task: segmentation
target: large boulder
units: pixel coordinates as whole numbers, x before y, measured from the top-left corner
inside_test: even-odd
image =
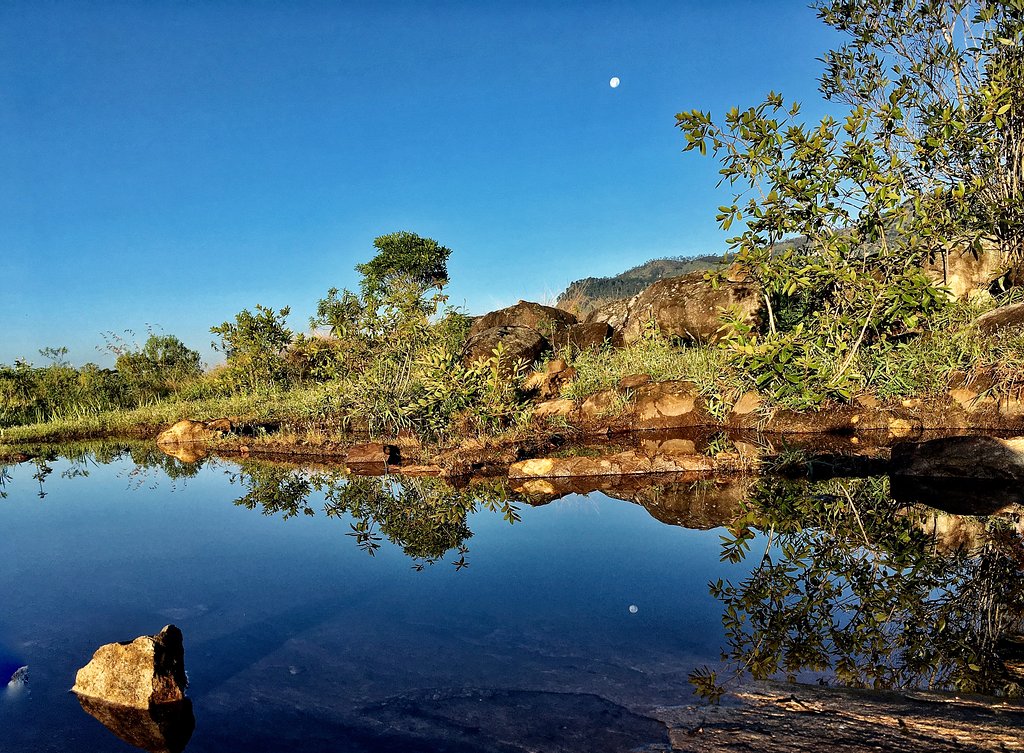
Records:
[[[728,307],[736,310],[745,321],[753,323],[757,320],[762,304],[760,286],[738,274],[728,276],[715,284],[705,278],[705,272],[696,272],[684,276],[657,281],[630,300],[622,332],[625,343],[629,344],[642,338],[651,321],[663,334],[694,343],[710,343],[719,340],[722,314]]]
[[[630,299],[626,298],[609,302],[590,312],[585,319],[585,323],[604,323],[608,325],[615,331],[621,330],[626,321]]]
[[[492,328],[513,326],[533,329],[546,338],[560,333],[569,326],[577,323],[577,318],[572,314],[563,310],[533,302],[520,301],[513,306],[489,313],[477,319],[473,324],[468,334],[472,338]]]
[[[571,325],[560,331],[553,334],[550,339],[553,348],[557,351],[567,348],[574,353],[586,350],[599,348],[610,342],[615,343],[615,332],[607,322],[584,322]]]
[[[495,350],[501,347],[502,355],[501,368],[507,373],[511,372],[515,364],[524,361],[529,365],[536,361],[541,354],[549,349],[549,342],[537,330],[524,326],[507,325],[488,328],[471,335],[464,346],[463,359],[465,363],[470,364],[492,358]]]
[[[185,697],[185,690],[188,683],[184,667],[183,635],[175,625],[169,625],[153,636],[142,636],[130,642],[114,643],[101,646],[87,665],[78,671],[72,691],[78,695],[97,699],[113,705],[144,709],[161,704],[181,702]]]

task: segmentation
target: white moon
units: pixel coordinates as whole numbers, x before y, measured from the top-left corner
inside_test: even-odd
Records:
[[[612,88],[616,88],[620,85],[620,81],[619,77],[612,77],[609,82],[609,86]]]

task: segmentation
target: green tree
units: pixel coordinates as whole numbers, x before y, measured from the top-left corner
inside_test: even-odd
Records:
[[[271,308],[257,304],[255,313],[246,309],[236,315],[234,322],[225,322],[210,329],[211,333],[220,336],[220,342],[213,342],[212,346],[225,354],[227,361],[224,377],[229,387],[236,391],[259,391],[287,383],[289,375],[288,363],[284,353],[293,340],[293,334],[285,322],[290,310],[288,306],[276,312]]]
[[[173,335],[159,335],[152,332],[141,347],[127,346],[118,339],[109,340],[108,347],[118,349],[115,367],[138,402],[167,396],[183,383],[198,378],[202,372],[201,357],[198,352],[190,349],[179,339]]]
[[[374,247],[379,251],[371,261],[356,266],[356,270],[364,277],[361,286],[365,299],[377,299],[404,281],[419,289],[421,295],[431,287],[443,288],[448,282],[447,262],[452,250],[440,245],[433,239],[421,237],[412,232],[400,231],[375,238]]]
[[[917,333],[945,303],[945,293],[922,272],[922,265],[956,247],[980,250],[986,237],[998,239],[1008,260],[1019,259],[1020,199],[1020,10],[1017,2],[835,0],[814,5],[824,22],[850,35],[853,41],[825,55],[821,89],[827,99],[851,106],[844,118],[828,115],[816,123],[804,123],[799,105],[773,92],[759,106],[728,111],[721,126],[702,110],[678,113],[677,124],[688,140],[684,151],[713,152],[722,161],[721,180],[736,191],[732,204],[720,207],[718,220],[725,231],[737,224],[742,232],[729,240],[737,264],[764,289],[765,323],[762,332],[735,322],[728,343],[741,370],[778,399],[800,406],[814,405],[829,397],[844,399],[867,380],[859,364],[866,350],[885,350],[888,341]],[[801,243],[779,244],[798,236]]]

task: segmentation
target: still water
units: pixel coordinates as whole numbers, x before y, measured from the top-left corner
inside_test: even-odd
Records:
[[[28,688],[0,700],[0,749],[7,751],[133,751],[82,710],[70,689],[76,672],[100,644],[154,633],[169,622],[183,629],[196,726],[188,751],[330,750],[334,751],[617,750],[664,742],[665,732],[645,714],[654,705],[689,701],[688,671],[718,655],[723,626],[706,583],[721,574],[717,534],[662,524],[642,507],[594,493],[535,507],[527,504],[502,509],[468,511],[462,545],[445,550],[414,540],[412,558],[383,534],[374,553],[354,534],[359,522],[350,514],[324,515],[324,492],[311,491],[297,509],[247,508],[243,498],[254,482],[229,463],[208,462],[191,478],[170,479],[159,467],[143,468],[125,454],[108,462],[52,460],[43,482],[36,464],[10,466],[0,511],[0,666],[29,666]]]
[[[1020,689],[1002,647],[1024,613],[1020,527],[1015,516],[951,517],[913,501],[893,499],[887,477],[795,481],[789,479],[639,480],[578,494],[535,481],[515,490],[499,480],[459,489],[439,480],[349,477],[332,470],[210,460],[183,462],[142,447],[107,446],[99,450],[76,449],[0,469],[0,751],[133,751],[124,737],[149,750],[223,751],[665,751],[668,738],[657,709],[696,702],[692,682],[713,697],[724,680],[742,673],[870,687],[950,687],[1005,695]],[[68,689],[98,645],[154,633],[170,622],[183,630],[192,708],[185,719],[93,719]]]

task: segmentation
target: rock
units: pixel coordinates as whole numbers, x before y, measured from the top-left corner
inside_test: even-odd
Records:
[[[155,705],[182,702],[187,684],[184,666],[183,635],[175,625],[169,625],[153,636],[143,636],[129,642],[107,644],[98,649],[89,663],[78,671],[72,691],[81,696],[98,699],[107,703],[134,708],[147,709]]]
[[[1024,481],[1024,437],[1005,439],[990,437],[969,436],[943,438],[917,443],[903,443],[892,447],[891,472],[893,476],[967,479],[980,479],[1006,481]]]
[[[762,405],[762,397],[755,391],[748,391],[739,398],[732,407],[731,414],[735,416],[744,416],[754,412]]]
[[[568,348],[573,354],[584,350],[600,348],[614,339],[614,330],[607,322],[584,322],[571,325],[564,329],[553,333],[551,337],[551,343],[554,350],[559,351]]]
[[[346,454],[346,464],[389,464],[398,462],[399,450],[396,445],[377,443],[366,443],[350,447]]]
[[[592,420],[602,416],[612,414],[619,407],[621,398],[615,390],[604,390],[589,396],[583,403],[580,409],[582,417],[585,419]]]
[[[621,378],[618,385],[619,391],[632,390],[652,382],[651,376],[646,374],[631,374]]]
[[[500,367],[505,374],[511,373],[519,363],[524,362],[529,366],[545,351],[549,349],[548,340],[537,331],[529,327],[508,325],[489,328],[479,332],[468,339],[463,349],[463,359],[466,364],[487,360],[493,356],[500,344],[503,353]]]
[[[567,417],[572,414],[576,407],[575,401],[568,399],[556,399],[539,403],[534,406],[533,417],[538,418]]]
[[[641,429],[666,428],[677,428],[701,425],[711,423],[710,418],[702,408],[697,387],[688,381],[650,383],[637,387],[634,391],[635,403],[631,419],[634,428]]]
[[[84,711],[96,719],[120,739],[137,748],[154,753],[183,753],[195,729],[195,719],[191,701],[187,698],[179,702],[167,703],[144,709],[121,706],[80,695],[78,699]]]
[[[544,370],[530,374],[523,382],[522,388],[525,392],[535,394],[540,400],[546,400],[557,397],[563,385],[575,378],[577,372],[575,368],[567,366],[564,360],[556,359],[548,363]]]
[[[585,323],[604,323],[611,327],[614,332],[619,332],[625,324],[628,312],[629,299],[620,299],[608,303],[590,312],[585,319]]]
[[[694,343],[711,343],[719,340],[720,318],[724,310],[731,307],[739,311],[742,318],[751,323],[756,322],[762,303],[759,286],[751,281],[724,279],[716,286],[704,278],[704,272],[696,272],[687,275],[658,281],[630,300],[622,332],[625,343],[631,343],[641,339],[649,322],[653,322],[663,334]]]
[[[217,419],[206,422],[184,419],[177,422],[159,434],[156,441],[157,445],[176,445],[207,442],[218,438],[233,428],[229,419]]]
[[[563,331],[571,325],[577,323],[577,318],[572,314],[563,310],[533,302],[520,301],[516,305],[486,314],[475,321],[467,335],[471,339],[491,328],[512,326],[529,328],[539,333],[546,338]]]
[[[975,319],[974,324],[983,334],[991,334],[1007,328],[1024,326],[1024,303],[1020,303],[998,307]]]
[[[988,289],[1005,271],[1006,265],[994,244],[987,244],[979,254],[970,249],[954,249],[949,252],[944,262],[940,254],[924,265],[923,270],[929,279],[947,288],[953,299],[967,298],[974,291]]]

